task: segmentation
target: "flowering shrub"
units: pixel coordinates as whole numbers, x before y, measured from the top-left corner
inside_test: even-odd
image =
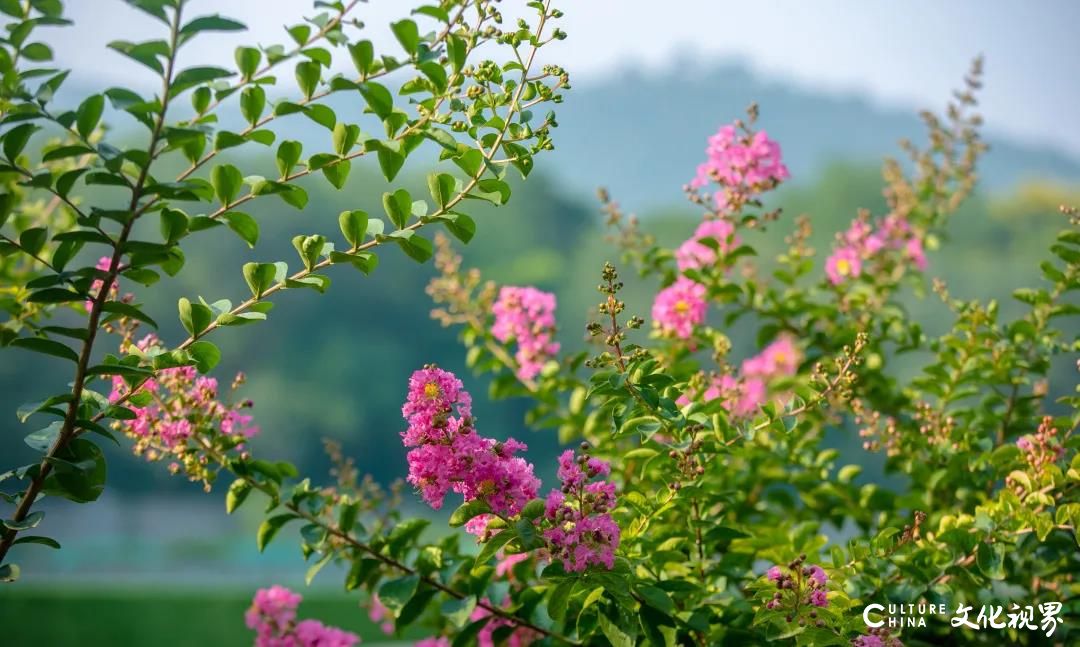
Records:
[[[136,452],[211,486],[228,473],[225,503],[230,514],[257,492],[268,508],[255,540],[260,550],[286,530],[297,529],[309,581],[331,562],[389,633],[424,626],[422,645],[573,644],[757,644],[782,638],[804,645],[934,643],[946,640],[947,625],[870,628],[862,608],[881,601],[966,607],[992,599],[1041,608],[1047,619],[1001,626],[1012,642],[1067,641],[1077,633],[1056,614],[1076,614],[1080,399],[1071,380],[1050,382],[1053,368],[1076,355],[1074,291],[1080,288],[1080,223],[1074,210],[1041,267],[1046,284],[1014,293],[1025,312],[1005,321],[997,304],[958,299],[938,280],[932,289],[954,321],[934,333],[906,315],[904,300],[922,292],[950,215],[971,190],[982,145],[972,110],[978,67],[943,120],[927,114],[931,145],[885,167],[887,214],[860,214],[823,260],[808,245],[812,222],[796,220],[777,259],[756,259],[755,240],[784,224],[763,200],[789,176],[779,144],[754,127],[757,109],[709,139],[705,162],[684,189],[703,220],[676,250],[665,249],[605,196],[617,261],[657,288],[649,320],[627,310],[616,263],[598,264],[600,298],[585,351],[561,353],[554,296],[532,287],[496,286],[463,266],[446,236],[425,237],[437,225],[465,243],[478,233],[466,198],[501,204],[511,197],[506,173],[530,174],[536,155],[550,148],[554,115],[535,117],[569,82],[561,67],[535,67],[536,51],[563,34],[551,24],[562,15],[547,2],[528,2],[526,16],[510,27],[495,2],[443,0],[390,25],[398,46],[378,56],[349,16],[357,2],[318,2],[322,14],[287,30],[297,46],[239,47],[235,68],[177,68],[177,52],[203,31],[243,28],[223,16],[187,17],[185,0],[131,0],[131,4],[166,25],[168,39],[111,46],[161,76],[162,90],[153,98],[114,88],[67,109],[52,106],[65,74],[33,66],[46,52],[25,39],[40,27],[63,24],[60,2],[0,3],[17,24],[2,46],[0,220],[5,302],[0,343],[71,363],[71,388],[19,410],[20,419],[56,419],[26,438],[42,459],[0,475],[12,512],[3,514],[0,579],[18,579],[9,553],[57,542],[28,531],[47,527],[35,505],[42,494],[90,503],[105,486],[106,470],[97,437],[129,436]],[[257,458],[247,443],[256,429],[246,401],[225,405],[211,373],[223,354],[209,338],[218,328],[264,322],[277,292],[305,288],[328,292],[327,266],[343,264],[370,276],[391,243],[420,263],[435,256],[434,319],[460,329],[469,367],[492,378],[492,396],[528,398],[527,426],[555,433],[566,446],[546,498],[524,443],[481,435],[462,381],[441,367],[420,367],[402,388],[407,480],[414,494],[359,480],[347,459],[334,449],[336,483],[315,485],[287,462]],[[293,239],[301,269],[290,272],[285,261],[251,262],[240,269],[251,293],[238,301],[181,298],[177,314],[189,337],[171,345],[144,331],[156,322],[125,290],[180,271],[185,241],[224,223],[250,247],[258,244],[258,220],[236,209],[272,195],[301,208],[308,198],[296,180],[316,173],[341,189],[356,158],[371,155],[391,184],[420,147],[438,153],[427,199],[393,187],[382,196],[385,219],[354,209],[339,215],[339,232],[318,231]],[[300,596],[275,586],[258,592],[246,619],[260,645],[352,645],[358,637],[296,616]],[[229,147],[275,145],[276,178],[249,175],[218,158]],[[303,158],[301,145],[274,130],[290,114],[327,128],[333,149]],[[431,517],[402,518],[402,497],[414,496],[438,510],[451,492],[461,496],[447,522],[470,533],[426,533]],[[149,131],[143,146],[111,145],[101,124],[105,101]],[[840,453],[832,437],[857,435],[866,452],[879,452],[895,484],[861,477],[861,458]],[[341,119],[323,100],[332,93],[355,93],[371,132]],[[298,92],[268,107],[265,87],[287,77],[291,66]],[[246,126],[235,132],[219,127],[218,110],[236,97]],[[328,76],[334,54],[346,50],[357,74]],[[119,206],[84,187],[106,186],[124,198]],[[922,363],[915,373],[895,370],[901,353]],[[158,162],[169,159],[187,165],[173,177]],[[160,224],[156,234],[136,224],[149,218]],[[192,108],[175,118],[181,96]],[[184,210],[201,201],[203,216]]]

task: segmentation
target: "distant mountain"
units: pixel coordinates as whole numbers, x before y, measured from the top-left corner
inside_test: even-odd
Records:
[[[542,169],[578,190],[591,191],[601,184],[608,187],[622,204],[638,209],[680,202],[682,187],[703,157],[706,138],[722,123],[744,116],[747,105],[756,101],[762,110],[759,125],[782,144],[786,161],[796,182],[811,182],[828,162],[837,160],[873,162],[898,153],[897,141],[904,137],[923,142],[925,130],[915,111],[879,107],[856,95],[831,94],[764,80],[736,64],[705,67],[685,66],[665,72],[644,73],[628,70],[596,80],[577,83],[557,111],[556,152],[539,163]],[[1062,153],[989,136],[990,149],[980,169],[983,187],[993,190],[1007,189],[1021,181],[1035,178],[1080,181],[1080,161]],[[937,110],[950,98],[942,97],[939,105],[925,107]]]

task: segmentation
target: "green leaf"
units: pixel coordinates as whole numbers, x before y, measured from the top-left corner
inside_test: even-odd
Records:
[[[326,178],[335,188],[339,190],[343,188],[348,178],[351,168],[351,161],[343,158],[336,163],[328,165],[322,168],[322,172]]]
[[[370,110],[383,121],[389,117],[393,111],[393,97],[389,90],[384,86],[371,80],[360,85],[359,90],[367,103]]]
[[[20,537],[14,541],[14,545],[25,544],[34,544],[47,546],[56,549],[60,549],[61,547],[60,543],[49,537],[32,535]]]
[[[637,591],[646,604],[670,617],[674,615],[676,609],[674,603],[665,591],[657,587],[649,585],[643,585],[638,587]]]
[[[195,361],[197,370],[203,374],[209,373],[219,362],[221,358],[221,352],[214,344],[208,341],[201,340],[193,343],[188,350],[192,357]]]
[[[169,55],[169,44],[162,40],[149,41],[138,44],[122,40],[107,43],[107,47],[153,70],[160,75],[164,74],[164,68],[161,58]]]
[[[257,547],[259,552],[263,552],[265,548],[285,524],[294,519],[298,518],[296,514],[287,513],[271,517],[263,521],[257,532]]]
[[[217,197],[223,206],[229,206],[237,196],[244,181],[241,171],[235,166],[228,164],[223,164],[215,167],[211,174],[211,181]]]
[[[63,421],[57,420],[46,427],[33,432],[24,437],[24,442],[33,449],[41,453],[46,453],[53,447],[63,428]]]
[[[78,132],[85,138],[90,136],[96,128],[102,116],[104,107],[104,96],[99,94],[94,94],[84,100],[76,110],[76,127]]]
[[[461,599],[452,599],[448,600],[441,605],[441,614],[445,618],[455,627],[460,628],[464,626],[469,620],[477,605],[477,600],[475,596],[468,596]]]
[[[230,486],[226,494],[226,510],[227,514],[231,514],[242,505],[252,491],[252,487],[249,482],[238,477]]]
[[[610,641],[612,647],[633,647],[635,642],[633,638],[629,635],[621,628],[609,619],[604,613],[599,613],[599,623],[601,630],[606,638]]]
[[[180,320],[187,332],[194,337],[198,337],[210,324],[214,320],[214,315],[210,308],[200,303],[192,303],[186,298],[179,298],[178,307]]]
[[[362,40],[348,45],[349,51],[355,66],[362,79],[366,78],[371,71],[374,60],[374,49],[372,43],[367,40]]]
[[[470,242],[475,235],[476,231],[476,223],[471,217],[466,214],[451,212],[437,218],[444,223],[447,230],[460,241],[466,244]]]
[[[449,521],[450,527],[459,527],[464,525],[470,520],[478,515],[490,513],[491,509],[489,505],[481,499],[474,499],[474,500],[466,502],[457,508],[452,514]]]
[[[1005,546],[1000,543],[988,544],[982,541],[978,547],[976,555],[976,563],[981,572],[987,577],[994,580],[1000,580],[1005,578],[1006,574],[1003,567],[1005,551]]]
[[[236,48],[234,57],[243,79],[246,81],[251,79],[256,73],[261,60],[262,55],[259,49],[252,47],[242,46]]]
[[[46,244],[48,236],[48,230],[44,227],[35,227],[24,230],[19,237],[19,244],[25,252],[32,255],[36,255],[40,253]]]
[[[378,588],[378,596],[381,603],[393,614],[395,618],[399,616],[402,610],[416,592],[419,584],[419,578],[416,574],[407,576],[385,582]]]
[[[189,226],[188,217],[184,212],[174,209],[165,208],[160,211],[160,228],[162,237],[166,244],[174,244],[187,234]]]
[[[260,298],[265,291],[274,284],[277,270],[273,264],[261,264],[252,262],[244,264],[242,271],[245,279],[252,293],[256,298]]]
[[[209,31],[222,31],[226,32],[235,31],[242,31],[247,29],[243,23],[216,14],[196,18],[184,25],[180,30],[180,43],[185,42],[200,32]]]
[[[222,68],[206,66],[200,66],[186,69],[177,74],[170,88],[170,96],[175,96],[192,87],[199,84],[215,80],[232,76],[234,74],[228,70]]]
[[[6,519],[2,520],[2,525],[11,530],[20,531],[28,530],[36,527],[45,516],[45,512],[41,511],[35,511],[28,514],[25,518],[20,521],[8,520]]]
[[[525,519],[535,520],[544,514],[546,506],[546,503],[544,499],[532,499],[521,509],[520,516]]]
[[[256,221],[247,213],[231,211],[224,214],[224,218],[231,229],[252,248],[257,244],[259,236],[259,227]]]
[[[333,130],[332,139],[335,151],[340,155],[346,155],[355,145],[360,135],[360,130],[358,126],[353,124],[338,123]]]
[[[389,237],[399,244],[404,252],[411,258],[420,263],[426,262],[433,254],[433,248],[432,243],[412,230],[400,230],[390,234]]]
[[[476,558],[474,569],[487,563],[494,557],[498,550],[515,537],[514,533],[508,530],[502,530],[489,539],[483,546]]]
[[[299,86],[303,94],[306,99],[311,99],[315,92],[321,79],[322,67],[319,63],[312,61],[304,61],[297,64],[295,70],[295,75]]]
[[[20,337],[11,342],[12,346],[23,348],[35,352],[54,356],[69,360],[73,362],[78,362],[79,358],[77,354],[69,347],[59,342],[45,338],[33,337]]]
[[[297,164],[301,157],[303,148],[301,142],[286,140],[279,145],[277,153],[277,165],[281,178],[286,178],[291,175],[293,169]]]
[[[417,24],[412,19],[405,19],[391,24],[391,28],[395,36],[406,52],[413,56],[417,53],[419,42],[419,32]]]
[[[444,210],[455,195],[456,180],[448,174],[437,174],[433,173],[428,175],[427,181],[430,193],[436,205]]]
[[[577,579],[567,579],[557,584],[553,589],[548,600],[548,613],[553,619],[560,620],[565,616],[570,597],[577,583]]]
[[[248,123],[253,126],[258,122],[261,117],[266,105],[266,96],[265,91],[261,86],[256,85],[245,88],[241,93],[240,100],[241,113]]]
[[[368,214],[364,211],[360,210],[343,211],[339,216],[339,226],[342,233],[351,246],[355,248],[363,243],[367,229],[369,218]]]
[[[104,456],[100,448],[84,437],[70,439],[64,448],[56,452],[53,458],[48,459],[53,468],[53,472],[45,481],[43,492],[49,495],[62,497],[75,502],[84,503],[95,501],[99,498],[104,489],[107,476],[107,468]]]
[[[404,189],[399,189],[391,193],[384,193],[382,198],[384,210],[397,228],[401,229],[405,227],[411,215],[412,199],[408,191]]]

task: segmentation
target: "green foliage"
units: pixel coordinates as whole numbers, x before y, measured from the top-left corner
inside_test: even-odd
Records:
[[[27,445],[42,454],[36,463],[9,470],[0,479],[17,487],[2,497],[13,506],[0,531],[0,569],[4,580],[16,580],[20,569],[6,560],[14,545],[59,546],[49,537],[23,534],[43,521],[34,504],[42,493],[82,503],[97,500],[106,484],[106,465],[95,435],[115,440],[111,430],[121,430],[153,396],[139,388],[163,371],[188,366],[207,374],[222,360],[222,350],[207,338],[220,327],[265,322],[276,293],[303,287],[327,293],[331,280],[317,271],[342,262],[371,275],[379,263],[374,248],[395,242],[408,257],[423,263],[433,254],[432,242],[418,230],[441,221],[467,241],[477,228],[458,203],[501,188],[510,157],[529,157],[549,148],[554,117],[526,128],[525,84],[545,86],[544,102],[555,102],[567,79],[518,64],[548,41],[543,27],[554,13],[542,5],[534,12],[535,32],[524,21],[511,38],[491,26],[503,21],[492,2],[446,2],[391,26],[404,52],[378,52],[350,16],[358,2],[315,2],[316,14],[286,29],[294,45],[238,46],[233,67],[211,65],[181,68],[176,61],[204,32],[242,32],[244,25],[223,15],[190,16],[186,0],[132,0],[128,3],[162,23],[162,33],[143,41],[114,40],[108,48],[160,77],[161,91],[156,97],[119,87],[86,97],[67,108],[52,101],[69,72],[50,69],[51,47],[27,38],[47,27],[66,25],[59,0],[0,4],[10,19],[7,38],[0,46],[0,184],[0,271],[4,320],[0,324],[0,345],[73,362],[67,390],[21,410],[20,417],[51,416],[55,421],[26,437]],[[275,194],[297,210],[306,207],[309,194],[297,182],[320,172],[335,190],[345,189],[355,160],[372,156],[391,181],[420,149],[438,150],[439,195],[433,212],[424,201],[413,203],[406,189],[392,188],[394,232],[384,234],[383,223],[354,208],[342,213],[339,230],[349,245],[335,249],[332,230],[306,232],[293,239],[301,269],[290,273],[285,260],[261,259],[236,263],[251,292],[236,305],[224,298],[181,297],[177,315],[188,338],[149,353],[132,343],[139,328],[155,321],[126,290],[133,282],[151,289],[164,272],[172,277],[185,265],[183,246],[225,223],[249,249],[260,250],[260,209],[239,207]],[[318,492],[297,487],[286,498],[282,483],[298,474],[289,464],[254,461],[234,464],[222,456],[222,466],[184,465],[209,487],[219,469],[229,468],[240,478],[229,488],[227,512],[235,510],[255,488],[270,494],[271,508],[287,504],[293,511],[272,516],[257,534],[260,550],[292,519],[307,518],[305,550],[322,555],[309,572],[309,580],[335,556],[327,532],[310,530]],[[221,152],[242,146],[273,147],[289,115],[302,115],[330,131],[330,149],[305,155],[300,143],[283,137],[271,154],[280,175],[269,180],[222,159]],[[106,103],[145,128],[142,144],[113,143],[103,121]],[[435,591],[416,592],[419,577],[405,573],[412,585],[386,595],[401,616],[414,618]],[[367,112],[362,123],[346,123],[326,101],[332,96],[354,96]],[[355,61],[358,76],[330,75],[335,56],[343,51]],[[411,525],[412,531],[391,533],[390,543],[402,555],[423,528]],[[245,124],[238,132],[221,128],[218,118],[232,104]],[[270,88],[291,75],[297,81],[291,96],[272,102]],[[139,220],[155,220],[160,235],[146,240]],[[139,446],[153,457],[169,453],[145,437]],[[111,335],[122,352],[118,357],[100,349]],[[113,378],[124,385],[124,396],[109,402]],[[50,325],[53,317],[73,316],[77,325]],[[506,65],[506,74],[476,73],[490,65]],[[175,103],[189,99],[193,111],[183,118]],[[477,59],[480,48],[505,63]],[[175,175],[166,169],[179,161],[186,165]],[[211,282],[202,291],[222,289]],[[38,197],[50,199],[43,211]]]

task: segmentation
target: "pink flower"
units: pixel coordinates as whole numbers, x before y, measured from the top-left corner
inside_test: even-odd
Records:
[[[885,647],[885,644],[881,638],[875,635],[869,634],[868,635],[858,636],[852,643],[853,647]]]
[[[905,248],[905,252],[908,259],[921,271],[926,271],[928,264],[922,242],[919,238],[913,237],[907,240]]]
[[[608,474],[610,469],[606,463],[591,458],[579,463],[571,449],[560,455],[558,474],[563,488],[550,491],[546,501],[545,516],[552,526],[543,533],[550,545],[552,557],[560,559],[566,571],[584,571],[591,565],[602,565],[610,570],[614,565],[614,553],[620,541],[620,530],[609,513],[616,505],[614,483],[589,480],[598,476]]]
[[[393,634],[395,626],[392,613],[382,604],[377,595],[372,597],[369,608],[369,617],[373,622],[380,623],[380,628],[383,633],[387,635]]]
[[[526,445],[513,439],[502,442],[480,436],[472,426],[471,398],[453,374],[434,367],[427,367],[413,373],[403,413],[410,426],[402,435],[404,446],[413,448],[406,454],[409,470],[407,480],[418,489],[425,501],[435,509],[440,509],[447,493],[452,490],[463,495],[465,501],[484,500],[497,514],[516,515],[528,501],[536,497],[540,484],[534,473],[532,464],[513,454],[527,449]],[[479,532],[486,530],[486,518],[470,522],[467,530]]]
[[[515,341],[518,347],[515,357],[518,365],[516,372],[520,380],[530,380],[539,374],[544,364],[559,352],[560,345],[554,341],[556,298],[554,294],[527,287],[504,286],[500,290],[499,296],[493,307],[495,319],[491,332],[496,339],[504,343]]]
[[[218,382],[213,378],[199,376],[192,365],[159,370],[154,378],[143,383],[135,393],[122,377],[114,375],[109,399],[111,403],[129,397],[139,403],[128,402],[127,406],[135,415],[134,419],[114,421],[114,426],[136,441],[134,451],[150,460],[159,460],[171,455],[179,465],[198,466],[205,458],[205,443],[216,443],[224,451],[242,449],[242,442],[258,433],[258,427],[253,425],[253,416],[240,412],[252,405],[249,400],[228,406],[218,399]],[[159,339],[151,333],[135,344],[139,351],[151,357],[163,352]],[[196,466],[189,474],[196,481],[204,478]],[[237,379],[234,388],[242,384],[242,379]]]
[[[727,220],[723,218],[703,221],[697,228],[692,237],[683,243],[675,252],[678,267],[680,271],[705,267],[713,265],[718,259],[717,249],[721,255],[725,255],[739,245],[739,239],[734,234],[734,226]],[[703,238],[711,238],[715,243],[716,249],[702,242]]]
[[[294,624],[297,609],[302,599],[300,595],[278,585],[265,589],[261,589],[256,592],[251,608],[245,613],[245,620],[248,627],[256,631],[255,647],[351,647],[359,642],[359,636],[340,629],[326,626],[316,620],[304,620]]]
[[[503,627],[511,626],[510,621],[494,615],[486,608],[478,606],[470,616],[470,620],[475,621],[490,617],[491,619],[479,632],[476,639],[478,647],[495,647],[494,632]],[[508,647],[526,647],[543,637],[533,630],[519,626],[507,637],[502,638],[498,644]],[[490,599],[484,598],[482,602],[487,605],[491,604]],[[503,606],[507,606],[510,602],[508,597],[504,602]]]
[[[800,361],[800,354],[795,345],[793,338],[789,335],[781,335],[756,356],[743,362],[742,371],[744,375],[763,377],[769,379],[777,377],[795,375]]]
[[[652,317],[663,333],[683,339],[691,338],[694,327],[704,322],[707,308],[705,298],[706,290],[704,286],[681,275],[673,284],[662,290],[656,296],[652,309]]]
[[[441,637],[431,637],[423,639],[415,643],[413,647],[451,647],[451,641],[446,637],[439,636]]]
[[[316,620],[304,620],[297,624],[295,631],[295,637],[301,647],[351,647],[359,642],[360,638],[355,634],[333,627],[326,626]]]
[[[828,577],[824,570],[819,566],[815,565],[810,565],[810,573],[809,577],[816,581],[819,586],[824,586],[828,581]]]
[[[496,577],[505,577],[512,574],[513,567],[517,564],[527,560],[530,556],[529,553],[518,553],[505,556],[497,562],[495,570]]]
[[[767,571],[766,576],[769,580],[776,582],[780,580],[783,575],[782,571],[779,566],[773,566]]]
[[[99,296],[104,283],[103,279],[96,279],[91,283],[90,296],[84,304],[88,312],[92,309],[94,301]],[[112,259],[106,255],[100,258],[95,267],[101,272],[107,272],[110,268]],[[110,299],[115,300],[119,289],[118,282],[113,281],[109,288],[106,300]]]
[[[815,606],[820,607],[828,607],[828,602],[826,591],[820,589],[816,589],[810,593],[810,603]]]
[[[696,174],[689,184],[693,189],[701,189],[713,182],[720,186],[714,197],[718,210],[725,211],[739,201],[751,198],[755,195],[773,188],[789,177],[788,168],[782,163],[780,146],[762,131],[752,134],[742,134],[732,125],[725,125],[714,135],[709,138],[706,150],[707,160],[698,166]]]
[[[826,261],[826,274],[833,285],[838,285],[850,278],[858,277],[861,272],[861,260],[857,250],[851,247],[844,247],[835,251]]]

